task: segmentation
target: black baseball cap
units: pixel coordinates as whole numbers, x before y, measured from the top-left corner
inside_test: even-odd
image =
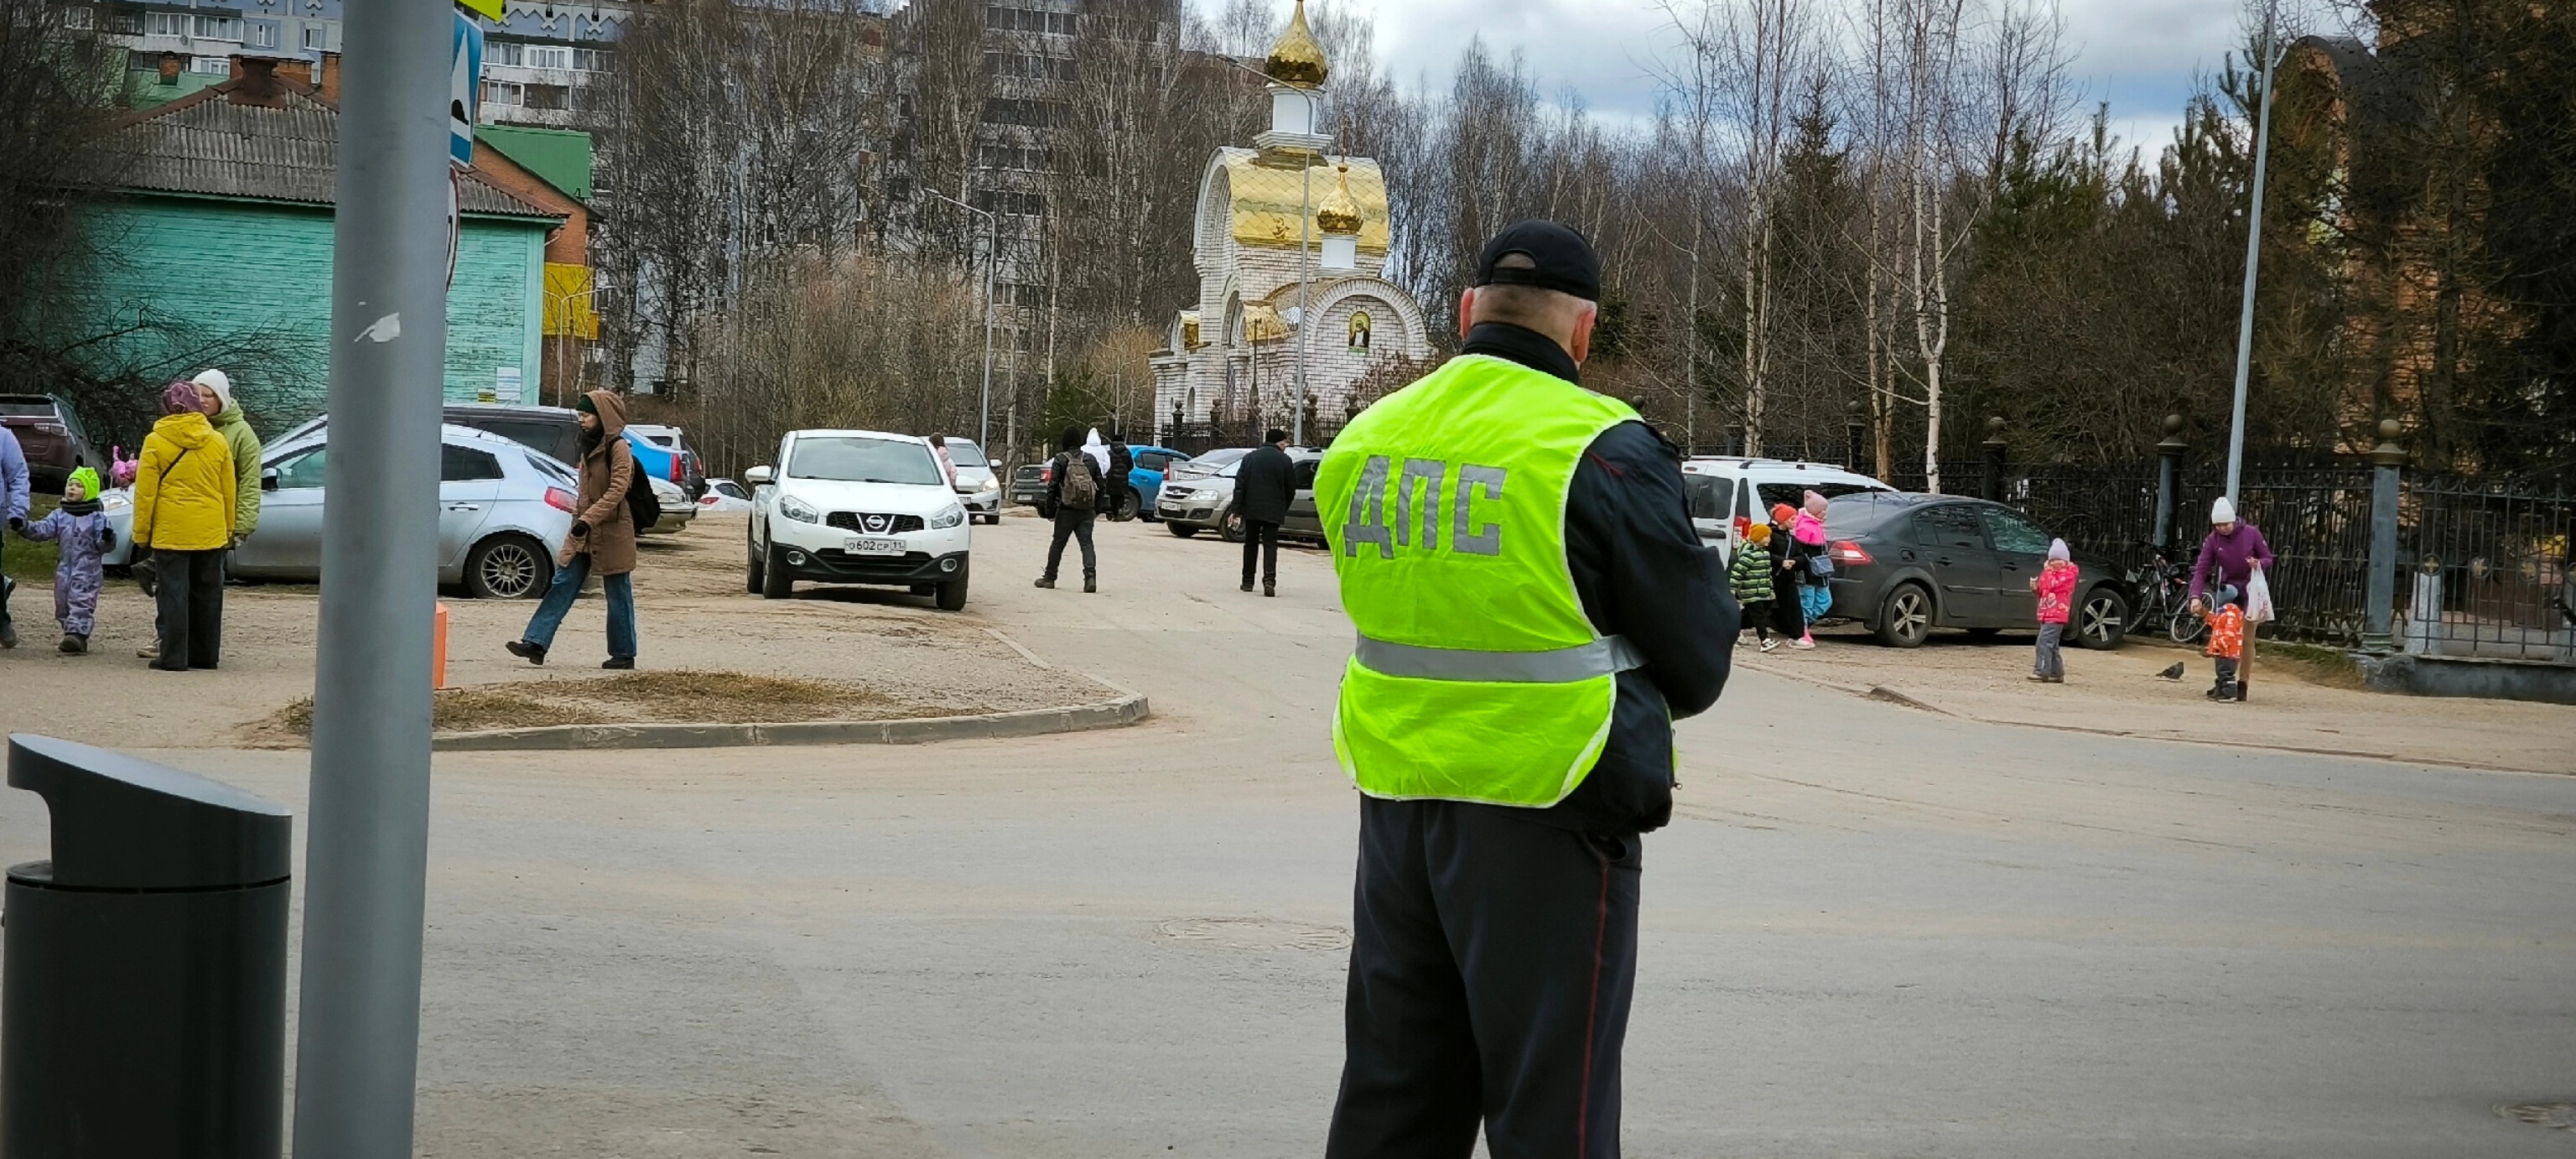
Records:
[[[1473,285],[1516,284],[1557,291],[1593,302],[1600,298],[1600,258],[1588,240],[1581,232],[1554,222],[1533,220],[1517,223],[1502,230],[1485,245],[1477,261]],[[1526,257],[1532,265],[1497,268],[1497,263],[1514,253]]]

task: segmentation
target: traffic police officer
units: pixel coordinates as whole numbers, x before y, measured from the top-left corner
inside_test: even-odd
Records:
[[[1343,1074],[1326,1154],[1333,1159],[1469,1156],[1480,1121],[1493,1159],[1608,1157],[1618,1155],[1619,1064],[1634,976],[1642,835],[1669,820],[1674,763],[1670,720],[1709,709],[1724,684],[1737,627],[1737,606],[1688,517],[1677,452],[1624,404],[1575,384],[1597,321],[1600,261],[1583,235],[1555,223],[1522,222],[1489,241],[1460,303],[1461,355],[1351,420],[1322,462],[1315,486],[1346,608],[1359,634],[1341,689],[1333,733],[1338,757],[1363,795]]]

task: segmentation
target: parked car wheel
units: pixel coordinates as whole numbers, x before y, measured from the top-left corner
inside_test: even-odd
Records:
[[[752,543],[747,532],[746,537],[746,589],[751,594],[762,594],[765,586],[766,561],[761,550]]]
[[[1121,493],[1109,513],[1111,520],[1115,522],[1126,522],[1137,518],[1142,506],[1140,497],[1131,487]]]
[[[465,586],[469,594],[480,599],[536,598],[542,595],[551,575],[543,545],[523,535],[503,534],[484,540],[472,549],[465,566]]]
[[[772,600],[790,598],[793,582],[784,557],[784,549],[774,543],[769,547],[763,571],[762,597]]]
[[[1219,530],[1224,541],[1230,543],[1242,543],[1247,534],[1243,518],[1238,509],[1229,507],[1219,518]]]
[[[1891,647],[1910,648],[1921,646],[1928,637],[1932,622],[1934,607],[1930,593],[1919,584],[1905,583],[1894,588],[1883,598],[1875,634],[1880,642]]]
[[[969,586],[969,571],[962,567],[955,577],[938,585],[935,604],[940,610],[951,612],[961,611],[966,605]]]
[[[1186,539],[1195,536],[1200,529],[1196,526],[1167,522],[1166,526],[1173,536]]]
[[[2116,648],[2124,640],[2129,612],[2127,602],[2120,592],[2106,585],[2099,585],[2086,593],[2074,613],[2073,629],[2074,641],[2078,646],[2090,649],[2105,650]]]

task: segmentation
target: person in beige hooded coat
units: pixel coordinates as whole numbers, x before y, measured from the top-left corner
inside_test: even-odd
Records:
[[[622,400],[613,391],[597,390],[584,395],[575,406],[580,413],[579,507],[548,590],[522,638],[505,645],[511,653],[542,666],[555,635],[587,577],[595,570],[601,577],[607,606],[608,657],[604,669],[633,669],[638,648],[631,576],[637,561],[636,534],[627,500],[629,487],[649,485],[641,478],[623,435],[625,420]]]

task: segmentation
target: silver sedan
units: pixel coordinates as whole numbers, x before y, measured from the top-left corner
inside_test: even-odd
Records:
[[[554,556],[568,535],[578,501],[578,476],[569,466],[506,438],[464,426],[443,426],[439,500],[438,580],[478,598],[532,598],[542,595],[552,574]],[[314,431],[268,449],[263,456],[259,528],[228,557],[227,572],[240,577],[317,582],[321,566],[327,431]],[[117,566],[128,562],[133,510],[130,491],[117,490],[103,497],[119,543],[106,562]]]

